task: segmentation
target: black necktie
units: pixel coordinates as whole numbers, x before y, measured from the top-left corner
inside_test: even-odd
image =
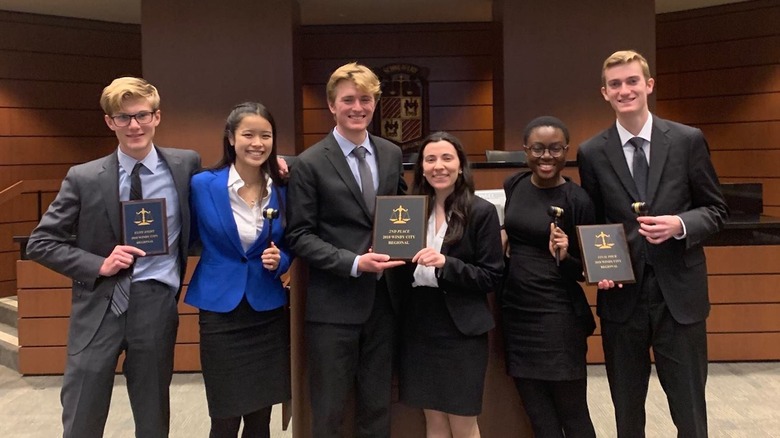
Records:
[[[142,188],[140,176],[140,171],[143,166],[142,162],[137,162],[133,169],[131,173],[131,185],[129,199],[130,201],[143,199],[142,194]]]
[[[630,144],[635,148],[632,165],[632,170],[633,176],[639,195],[641,201],[646,201],[647,184],[649,168],[646,156],[642,147],[644,140],[639,137],[635,137],[629,140]]]
[[[366,155],[367,151],[365,147],[359,146],[353,150],[353,154],[358,158],[358,169],[361,182],[361,188],[364,200],[370,212],[374,212],[376,193],[373,183],[373,176],[370,168],[366,160]]]
[[[111,304],[111,309],[114,314],[118,316],[122,315],[128,308],[129,304],[129,292],[132,281],[132,267],[121,271],[117,273],[117,280],[113,292]],[[142,188],[140,176],[140,170],[143,165],[141,162],[137,162],[132,171],[130,176],[131,182],[129,201],[138,200],[142,199]]]

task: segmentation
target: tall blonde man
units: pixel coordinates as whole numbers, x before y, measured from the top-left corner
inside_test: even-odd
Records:
[[[402,177],[402,160],[400,147],[367,132],[380,94],[379,80],[371,70],[362,65],[351,63],[338,68],[331,76],[326,88],[329,108],[336,122],[335,128],[322,140],[299,155],[292,169],[288,186],[287,237],[292,250],[309,265],[309,276],[305,320],[305,332],[308,360],[314,437],[339,437],[348,394],[354,386],[357,400],[355,437],[389,437],[391,377],[394,324],[393,308],[385,277],[377,274],[404,263],[389,260],[389,256],[370,252],[375,196],[402,194],[406,187]]]
[[[577,153],[582,185],[595,204],[597,223],[624,223],[637,284],[617,285],[609,278],[600,282],[597,303],[607,370],[619,437],[636,438],[645,436],[645,403],[651,366],[649,348],[653,351],[659,379],[667,395],[672,418],[680,437],[707,437],[705,390],[707,375],[706,319],[709,312],[706,261],[702,244],[706,238],[721,229],[728,213],[710,157],[707,142],[699,129],[662,119],[650,113],[647,100],[655,85],[646,59],[635,51],[618,51],[604,61],[601,93],[614,110],[617,120],[612,126],[581,145]],[[650,211],[639,217],[630,209],[633,202],[646,202]]]

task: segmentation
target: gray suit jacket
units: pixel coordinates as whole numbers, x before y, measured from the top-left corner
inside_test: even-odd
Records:
[[[288,185],[287,236],[289,244],[296,256],[305,260],[309,266],[309,283],[307,291],[306,319],[310,321],[343,324],[360,324],[366,321],[371,312],[377,280],[375,274],[363,274],[356,278],[349,275],[356,256],[365,253],[369,248],[373,226],[373,217],[363,199],[361,191],[332,132],[328,136],[299,155],[292,169]],[[396,195],[405,190],[402,172],[402,156],[400,148],[387,140],[371,135],[370,140],[376,149],[379,180],[377,195]]]
[[[73,279],[72,307],[69,330],[68,350],[71,355],[82,350],[91,342],[109,305],[117,277],[99,277],[99,270],[104,260],[121,241],[121,219],[119,195],[118,159],[116,151],[105,157],[72,167],[68,172],[56,197],[31,235],[27,247],[27,253],[30,258],[53,270]],[[191,176],[200,166],[200,158],[195,151],[157,147],[157,151],[169,166],[178,194],[182,228],[179,242],[180,274],[183,278],[186,266],[190,230],[189,195],[189,181]]]
[[[651,216],[678,215],[686,225],[687,237],[681,240],[671,238],[659,245],[649,244],[639,233],[635,214],[630,209],[631,203],[639,201],[638,192],[627,164],[617,129],[615,125],[582,144],[577,152],[582,186],[593,199],[598,223],[624,223],[637,283],[626,285],[621,289],[599,291],[597,302],[598,313],[601,318],[624,323],[633,311],[639,296],[639,286],[646,263],[652,265],[666,303],[673,317],[683,325],[704,320],[708,315],[710,307],[708,297],[706,261],[702,244],[706,238],[721,229],[728,215],[728,209],[719,187],[719,182],[710,158],[708,146],[701,130],[654,116],[653,122],[647,197]]]

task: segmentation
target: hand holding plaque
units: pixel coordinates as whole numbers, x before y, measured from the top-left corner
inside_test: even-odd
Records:
[[[401,260],[410,261],[421,250],[426,247],[427,215],[427,196],[376,196],[376,203],[373,236],[373,252],[389,255],[391,260]]]
[[[605,279],[611,280],[617,283],[634,283],[635,279],[630,256],[630,252],[624,229],[623,224],[605,224],[601,225],[582,225],[576,227],[582,255],[582,259],[587,284],[596,284]]]
[[[122,236],[123,244],[139,248],[146,252],[146,256],[164,254],[168,253],[168,238],[166,202],[165,198],[135,200],[121,202],[122,218]]]

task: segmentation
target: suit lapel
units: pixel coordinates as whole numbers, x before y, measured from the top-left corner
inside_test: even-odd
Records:
[[[377,155],[378,184],[377,194],[391,193],[395,194],[397,190],[398,181],[388,181],[388,175],[392,168],[388,165],[392,160],[392,156],[391,151],[384,147],[381,147],[375,139],[375,137],[370,135],[371,142]]]
[[[117,152],[115,151],[105,159],[103,163],[103,168],[101,172],[98,176],[100,182],[101,190],[108,216],[111,228],[117,240],[121,240],[121,217],[119,191],[118,170],[119,165]]]
[[[372,214],[369,212],[362,195],[361,190],[348,164],[344,155],[335,138],[331,132],[327,138],[328,142],[326,156],[336,170],[338,175],[347,186],[358,204],[369,219],[372,219]]]
[[[659,185],[665,162],[668,156],[671,144],[668,134],[669,128],[663,119],[654,116],[653,121],[653,127],[651,137],[650,159],[648,180],[647,197],[648,202],[652,206],[654,197]]]
[[[627,164],[626,159],[617,129],[614,124],[605,137],[605,153],[610,163],[620,180],[625,189],[635,201],[639,201],[640,199],[636,186]]]
[[[240,254],[244,254],[237,228],[230,203],[227,185],[229,166],[216,172],[214,177],[209,183],[209,193],[214,206],[213,213],[217,215],[222,226],[224,234]]]
[[[178,195],[179,207],[182,218],[182,224],[189,219],[184,217],[184,212],[186,211],[188,199],[188,190],[190,175],[185,171],[181,157],[175,154],[169,153],[166,149],[155,146],[159,155],[165,160],[171,173]]]

